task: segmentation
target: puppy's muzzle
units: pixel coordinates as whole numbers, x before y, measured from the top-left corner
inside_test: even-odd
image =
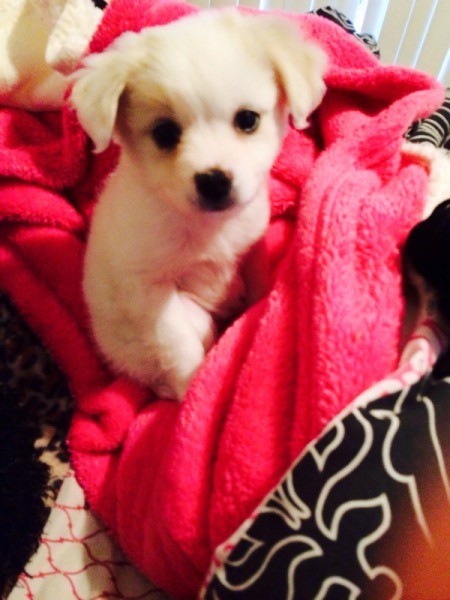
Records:
[[[207,211],[216,212],[226,210],[234,204],[234,200],[231,196],[232,178],[229,174],[219,169],[210,169],[210,170],[196,174],[194,178],[196,189],[199,195],[199,204],[201,209]]]

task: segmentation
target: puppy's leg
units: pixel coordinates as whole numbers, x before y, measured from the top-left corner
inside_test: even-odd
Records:
[[[187,294],[180,292],[179,295],[186,311],[187,317],[189,318],[203,345],[205,352],[212,346],[217,337],[217,328],[212,316],[208,311],[204,309]]]
[[[206,351],[214,341],[214,331],[211,316],[192,301],[180,295],[176,291],[172,291],[166,301],[154,325],[157,338],[158,356],[158,363],[156,371],[161,373],[155,377],[152,377],[152,387],[160,396],[182,400],[193,377],[204,360]],[[149,338],[153,337],[149,331]]]
[[[115,338],[105,351],[106,356],[111,356],[116,369],[129,374],[139,381],[149,386],[161,397],[182,400],[193,376],[203,362],[205,354],[204,344],[185,303],[172,286],[154,284],[145,289],[135,285],[132,295],[124,299],[116,313],[116,321],[113,328],[109,327],[105,330],[111,332]],[[203,336],[207,330],[203,324]],[[197,328],[200,321],[197,317]]]

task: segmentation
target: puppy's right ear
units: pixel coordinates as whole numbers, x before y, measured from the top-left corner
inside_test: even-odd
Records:
[[[70,78],[74,83],[70,96],[70,100],[76,110],[79,121],[83,128],[95,144],[96,152],[101,152],[106,149],[112,138],[114,127],[116,121],[119,99],[125,88],[129,71],[129,61],[125,60],[121,52],[117,49],[110,49],[102,53],[89,55],[84,61],[84,66],[74,73]]]
[[[262,15],[250,17],[248,23],[252,26],[260,47],[264,49],[274,71],[276,80],[289,108],[295,127],[301,129],[307,126],[307,120],[311,112],[320,104],[325,92],[324,76],[327,68],[327,57],[325,53],[317,44],[302,37],[299,27],[292,19],[284,18],[277,16]]]

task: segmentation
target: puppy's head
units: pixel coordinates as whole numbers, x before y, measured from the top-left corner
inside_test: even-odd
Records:
[[[305,127],[310,113],[320,102],[324,92],[325,55],[320,49],[302,39],[296,26],[287,20],[263,16],[244,16],[236,10],[204,11],[165,26],[145,29],[138,33],[125,33],[105,52],[87,57],[84,67],[76,73],[71,98],[81,124],[94,142],[98,152],[103,151],[113,138],[122,148],[122,153],[151,195],[184,211],[203,211],[222,212],[231,207],[243,205],[257,198],[279,149],[290,112],[297,128]]]

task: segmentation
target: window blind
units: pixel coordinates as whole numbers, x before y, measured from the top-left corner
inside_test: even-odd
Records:
[[[446,86],[450,88],[450,0],[326,0],[198,0],[193,3],[205,8],[238,5],[256,8],[263,10],[284,10],[290,12],[306,12],[330,5],[339,10],[352,20],[358,32],[372,34],[379,42],[383,63],[394,64],[414,67],[434,75]]]

